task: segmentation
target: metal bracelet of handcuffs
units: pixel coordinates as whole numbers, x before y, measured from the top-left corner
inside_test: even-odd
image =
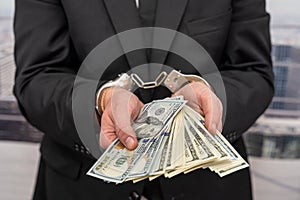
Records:
[[[206,85],[211,89],[212,89],[210,85],[206,80],[199,76],[195,75],[187,75],[183,74],[178,71],[174,70],[172,70],[168,75],[168,73],[164,71],[160,73],[157,77],[155,81],[147,82],[143,82],[142,80],[137,74],[133,73],[129,75],[127,73],[123,73],[119,75],[116,79],[108,82],[103,85],[100,88],[97,92],[96,97],[96,110],[99,115],[101,115],[98,109],[99,108],[98,101],[101,95],[101,93],[105,88],[114,87],[118,87],[123,88],[129,91],[132,91],[134,87],[138,86],[139,88],[146,89],[154,88],[159,86],[162,85],[166,87],[173,93],[177,91],[186,84],[193,81],[198,82],[202,82]]]

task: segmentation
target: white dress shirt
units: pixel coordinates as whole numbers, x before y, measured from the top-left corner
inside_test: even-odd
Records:
[[[135,2],[138,9],[139,7],[139,0],[135,0]]]

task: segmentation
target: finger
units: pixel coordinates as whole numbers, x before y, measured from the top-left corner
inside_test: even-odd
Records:
[[[188,84],[186,85],[171,96],[172,97],[180,96],[184,96],[184,99],[187,100],[187,105],[193,109],[194,110],[201,115],[203,115],[203,112],[200,106],[200,102],[197,100],[197,96],[196,91],[194,87],[194,86],[193,82],[192,84]]]
[[[200,99],[205,119],[205,126],[212,135],[215,135],[216,133],[217,127],[219,123],[219,119],[220,113],[218,106],[215,102],[214,98],[216,98],[212,92],[210,91],[204,91],[201,95]]]
[[[184,96],[184,99],[190,100],[192,101],[197,99],[197,95],[195,90],[194,89],[194,85],[195,84],[192,83],[188,84],[183,87],[173,94],[172,97],[179,96]]]
[[[131,119],[132,121],[136,120],[136,119],[139,115],[140,112],[144,105],[141,101],[140,102],[138,98],[137,100],[137,104],[136,102],[133,106],[131,106],[132,113],[131,111]]]
[[[126,148],[130,150],[134,150],[137,147],[138,143],[137,139],[136,138],[135,134],[128,134],[129,133],[134,133],[133,128],[130,126],[126,128],[121,128],[117,127],[116,132],[117,135],[121,142]]]
[[[101,148],[105,149],[118,137],[127,149],[131,150],[135,149],[138,143],[133,130],[128,120],[128,123],[120,124],[119,122],[119,126],[116,126],[114,121],[112,117],[111,110],[106,110],[103,114],[101,122],[101,127],[100,144]],[[128,124],[130,125],[125,125]]]
[[[222,133],[222,122],[223,121],[219,122],[217,126],[217,130],[221,133]]]
[[[113,132],[109,132],[111,133],[106,133],[101,135],[100,138],[100,142],[99,140],[100,146],[103,150],[104,149],[108,148],[111,143],[117,138],[115,133]]]
[[[122,143],[124,144],[127,149],[131,150],[137,147],[137,140],[135,134],[135,133],[131,125],[131,120],[129,116],[125,113],[120,113],[117,118],[116,121],[115,125],[116,129],[116,134],[119,138]]]
[[[138,117],[140,103],[139,105],[138,102],[138,98],[134,95],[123,89],[122,90],[120,89],[121,90],[116,90],[113,94],[112,102],[110,105],[109,109],[111,110],[110,114],[114,124],[115,130],[116,135],[127,149],[132,150],[137,147],[137,140],[133,129],[131,125],[132,121],[132,118]]]
[[[115,123],[116,133],[117,136],[127,149],[131,150],[135,149],[138,143],[136,137],[136,136],[131,124],[133,118],[137,117],[139,113],[138,105],[136,104],[135,103],[135,107],[129,106],[126,111],[126,109],[117,108],[118,111],[120,111],[122,112],[118,112],[118,114],[114,116]],[[123,109],[123,113],[122,111]]]
[[[209,124],[211,125],[207,125],[207,127],[206,127],[209,132],[213,135],[215,135],[217,130],[217,125],[214,123]]]
[[[220,114],[221,115],[218,109],[214,105],[216,104],[213,104],[212,108],[209,112],[205,114],[205,125],[209,132],[213,135],[215,135],[217,130],[220,132],[222,131],[222,122],[219,118]]]
[[[202,114],[201,115],[203,114],[202,110],[201,110],[199,105],[194,101],[192,99],[188,99],[187,96],[189,95],[185,94],[187,95],[183,95],[183,91],[181,88],[179,91],[171,95],[173,96],[170,97],[182,96],[180,95],[184,96],[184,99],[187,100],[187,105],[191,108],[198,113]]]
[[[126,112],[122,112],[118,114],[115,119],[115,126],[116,134],[117,136],[127,149],[132,150],[137,147],[137,141],[134,130],[133,129],[131,125],[131,120],[128,113]]]
[[[101,128],[100,132],[99,143],[101,148],[106,149],[117,137],[115,131],[115,129],[113,121],[110,117],[109,115],[109,111],[107,110],[105,110],[101,118]]]
[[[216,99],[218,105],[219,117],[217,125],[217,129],[221,134],[223,126],[222,122],[223,110],[223,105],[221,101],[217,98]]]
[[[212,115],[211,119],[211,126],[209,126],[210,124],[208,124],[208,129],[213,135],[215,135],[217,130],[220,132],[222,132],[222,106],[220,106],[221,104],[218,98],[214,95],[213,99],[214,103],[212,105],[212,109],[209,115]]]

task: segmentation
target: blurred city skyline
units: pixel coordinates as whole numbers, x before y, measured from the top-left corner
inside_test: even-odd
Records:
[[[300,51],[300,0],[266,0],[267,6],[267,10],[271,15],[271,25],[272,45],[273,49],[272,58],[274,62],[275,82],[276,93],[273,102],[268,110],[254,125],[244,136],[245,141],[249,158],[253,190],[253,195],[255,200],[264,200],[269,199],[276,200],[283,199],[296,200],[300,199],[300,174],[298,169],[300,165],[300,94],[299,86],[300,82],[299,76],[300,72]],[[4,153],[0,154],[0,159],[2,163],[0,170],[0,185],[1,199],[9,199],[14,200],[29,199],[32,194],[38,164],[39,156],[38,149],[42,134],[27,123],[21,115],[16,102],[12,94],[12,90],[15,67],[13,55],[14,38],[12,29],[15,0],[0,0],[0,148]],[[29,143],[23,143],[20,141],[26,141]],[[291,112],[293,115],[291,119]]]
[[[14,2],[16,1],[12,0],[1,0],[0,5],[0,17],[12,17],[14,12]]]
[[[271,23],[272,25],[276,24],[295,25],[300,25],[300,14],[299,16],[300,1],[298,0],[266,0],[267,6],[267,10],[272,13],[271,18]],[[0,17],[12,17],[14,12],[14,0],[1,0],[0,5]],[[293,5],[294,6],[289,6],[289,5]]]
[[[300,25],[300,14],[299,16],[300,1],[298,0],[266,0],[267,4],[267,9],[271,14],[271,25],[283,24],[286,25]],[[292,5],[294,6],[289,6]]]

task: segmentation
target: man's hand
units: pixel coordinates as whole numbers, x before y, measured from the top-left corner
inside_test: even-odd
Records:
[[[105,108],[101,119],[101,123],[100,146],[105,149],[118,137],[127,149],[131,150],[135,149],[138,143],[133,129],[131,125],[132,121],[136,119],[140,111],[144,104],[132,93],[124,89],[116,87],[108,88],[107,89],[104,99],[104,106]]]
[[[211,134],[215,135],[216,134],[216,130],[222,131],[222,117],[223,107],[221,102],[219,99],[209,87],[205,84],[201,82],[191,82],[182,88],[172,95],[172,96],[176,96],[183,95],[184,99],[188,100],[187,104],[197,112],[204,116],[205,120],[205,126]]]

